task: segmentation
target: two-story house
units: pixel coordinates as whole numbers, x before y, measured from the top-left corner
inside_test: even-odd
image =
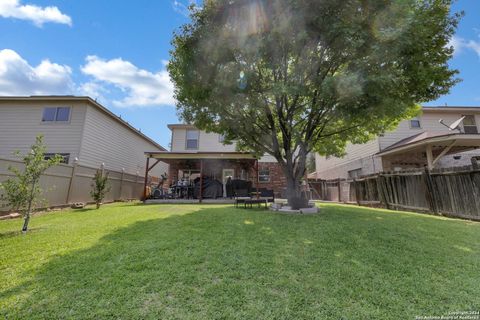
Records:
[[[235,143],[231,144],[224,144],[223,137],[219,134],[202,131],[189,124],[172,124],[167,126],[171,131],[171,150],[167,152],[146,152],[150,168],[156,164],[151,158],[168,163],[169,167],[169,182],[174,183],[178,181],[191,181],[202,176],[217,181],[222,184],[223,188],[222,196],[227,196],[226,185],[228,179],[251,181],[253,185],[259,188],[266,188],[274,191],[277,196],[281,195],[286,185],[284,176],[276,160],[270,156],[265,156],[257,160],[253,155],[247,152],[237,152]]]
[[[413,168],[422,168],[426,166],[431,169],[436,168],[462,166],[470,164],[472,156],[479,156],[480,140],[478,123],[480,123],[480,107],[423,107],[420,115],[413,119],[402,121],[394,131],[387,132],[364,144],[348,144],[346,148],[346,155],[341,158],[316,155],[316,172],[308,177],[320,179],[352,178],[384,171],[395,171]],[[455,128],[448,128],[457,121],[459,125]]]
[[[48,155],[59,154],[63,156],[65,164],[71,164],[75,162],[80,165],[93,168],[99,168],[103,163],[106,170],[122,171],[128,174],[144,176],[145,168],[144,150],[161,151],[167,150],[157,143],[97,102],[88,97],[66,96],[33,96],[29,97],[0,97],[0,158],[9,159],[14,159],[13,152],[18,150],[23,154],[28,151],[36,136],[41,134],[48,149]],[[166,163],[161,163],[149,174],[157,177],[168,170]]]

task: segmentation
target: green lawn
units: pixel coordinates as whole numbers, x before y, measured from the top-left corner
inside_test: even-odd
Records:
[[[321,205],[321,214],[313,216],[293,216],[277,214],[262,210],[235,209],[229,206],[113,204],[98,210],[63,211],[34,217],[31,222],[31,232],[25,236],[17,232],[21,227],[22,220],[0,221],[0,318],[15,319],[87,318],[152,319],[414,319],[416,315],[444,315],[452,311],[480,310],[480,223],[414,214],[337,205]]]

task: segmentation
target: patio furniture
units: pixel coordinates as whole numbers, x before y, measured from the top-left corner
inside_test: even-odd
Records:
[[[250,207],[251,209],[253,206],[253,204],[258,204],[259,208],[264,202],[266,209],[269,203],[274,203],[274,194],[273,190],[269,190],[265,188],[259,188],[258,191],[254,191],[249,193],[245,191],[235,193],[235,207],[239,207],[240,204],[244,204],[244,208]]]
[[[240,194],[245,194],[242,196],[248,196],[248,194],[252,189],[252,182],[250,181],[238,179],[231,179],[226,182],[226,195],[224,196],[231,198],[236,196]]]
[[[234,192],[235,207],[239,208],[238,207],[239,204],[244,204],[246,200],[248,200],[252,198],[250,197],[247,189],[239,189]]]
[[[249,197],[236,197],[235,200],[235,207],[238,208],[239,206],[239,204],[245,204],[245,201],[252,199]]]
[[[274,191],[269,189],[263,188],[258,188],[260,194],[258,198],[266,200],[269,203],[273,203],[275,199],[274,192]]]
[[[244,200],[244,208],[247,208],[249,204],[251,209],[253,206],[253,204],[258,204],[258,206],[259,208],[261,204],[265,204],[265,208],[267,208],[268,203],[266,199],[254,199],[252,198]]]

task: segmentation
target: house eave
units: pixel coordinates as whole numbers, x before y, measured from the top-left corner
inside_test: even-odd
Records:
[[[253,154],[246,152],[145,152],[146,157],[151,158],[167,160],[179,160],[214,159],[236,160],[239,159],[248,159],[253,160],[257,159]]]
[[[443,147],[447,146],[450,142],[457,141],[455,146],[463,146],[466,148],[480,148],[480,134],[448,134],[444,135],[426,138],[422,140],[394,148],[378,152],[376,155],[379,156],[384,156],[402,153],[415,150],[428,145]]]

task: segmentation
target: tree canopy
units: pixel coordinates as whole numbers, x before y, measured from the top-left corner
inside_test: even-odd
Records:
[[[402,120],[413,116],[418,112],[420,103],[433,100],[446,93],[457,82],[455,78],[456,70],[451,70],[447,64],[454,50],[447,45],[456,28],[460,15],[450,13],[451,0],[317,0],[206,0],[202,9],[191,12],[191,21],[174,35],[172,55],[168,68],[175,87],[178,111],[182,118],[202,129],[224,134],[227,141],[235,140],[240,149],[273,155],[283,168],[289,180],[295,180],[290,187],[296,188],[296,183],[304,174],[307,154],[312,151],[327,155],[341,155],[347,142],[359,143],[368,141],[374,136],[393,128]]]

